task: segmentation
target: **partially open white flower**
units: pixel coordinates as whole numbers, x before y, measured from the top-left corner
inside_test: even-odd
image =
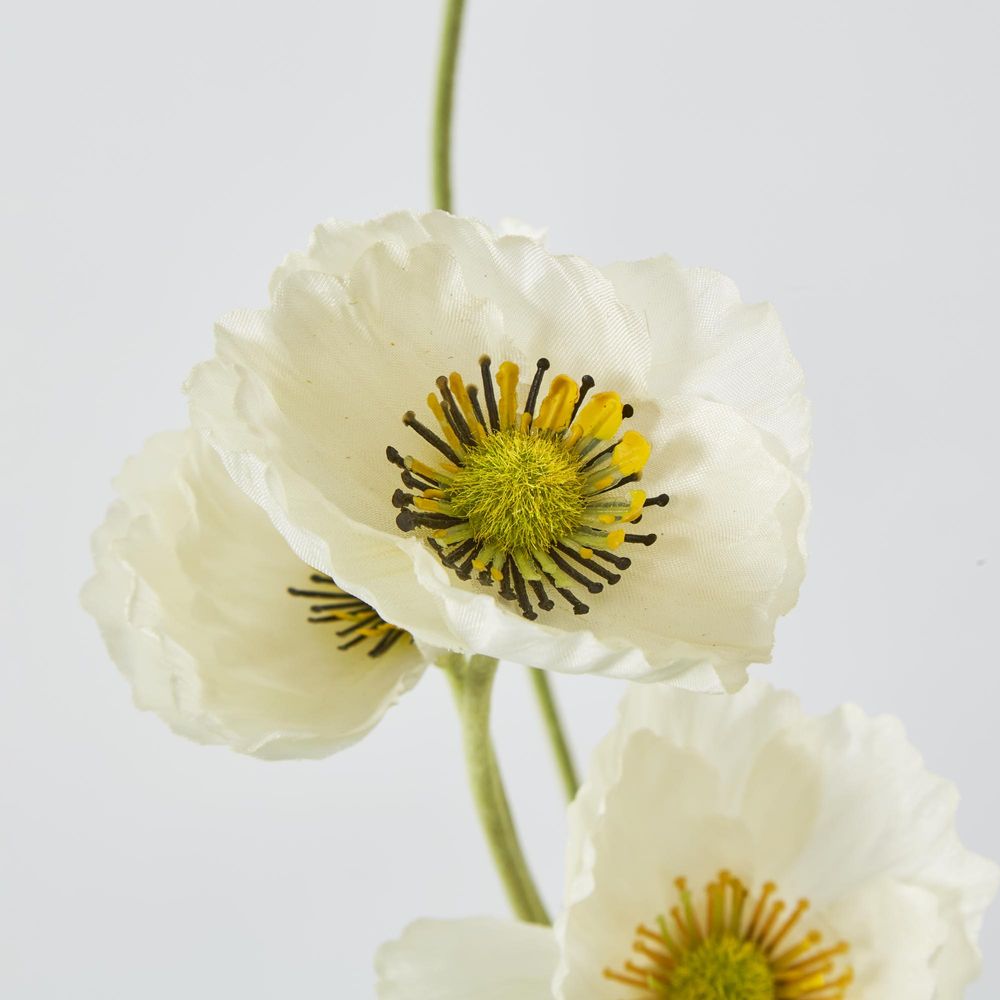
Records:
[[[749,663],[769,659],[776,619],[794,605],[804,569],[803,532],[808,500],[802,478],[810,439],[801,373],[770,305],[744,305],[731,281],[710,269],[683,269],[666,257],[600,270],[579,258],[553,255],[535,238],[495,235],[478,223],[437,212],[420,217],[398,214],[364,225],[322,225],[307,253],[291,255],[273,277],[270,308],[233,314],[218,325],[216,358],[196,369],[190,384],[193,421],[208,434],[236,482],[261,505],[303,560],[324,570],[415,635],[433,644],[563,671],[675,680],[694,689],[738,688]]]
[[[126,465],[116,484],[120,495],[93,540],[97,572],[83,591],[83,605],[97,619],[113,658],[132,685],[136,704],[157,713],[176,731],[200,742],[228,744],[238,751],[268,758],[321,757],[355,742],[372,728],[393,702],[419,678],[425,664],[411,637],[297,558],[260,509],[233,485],[217,456],[195,432],[170,432],[157,435]]]
[[[381,951],[377,960],[380,1000],[439,1000],[472,996],[494,1000],[630,1000],[730,998],[743,1000],[958,1000],[979,969],[977,939],[982,917],[997,888],[997,867],[961,847],[955,828],[956,791],[951,784],[929,774],[895,718],[870,718],[851,706],[822,718],[806,717],[792,696],[754,685],[727,700],[646,686],[629,691],[617,726],[596,751],[588,780],[571,808],[566,907],[554,932],[496,921],[419,922]]]

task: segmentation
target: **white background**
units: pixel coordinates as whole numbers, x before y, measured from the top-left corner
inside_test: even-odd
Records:
[[[372,951],[415,916],[504,911],[466,796],[447,690],[431,676],[360,747],[322,763],[267,764],[182,742],[153,717],[137,712],[75,595],[90,570],[88,537],[111,499],[110,478],[151,431],[186,422],[180,385],[191,365],[211,351],[211,321],[234,306],[263,304],[269,269],[323,217],[359,218],[428,203],[427,122],[439,6],[426,2],[58,2],[8,10],[0,88],[2,113],[3,452],[2,743],[0,995],[15,998],[345,1000],[372,996]],[[780,626],[774,666],[758,669],[823,711],[846,699],[902,716],[930,766],[961,786],[960,832],[973,849],[999,854],[998,756],[997,301],[997,52],[999,8],[994,2],[651,2],[471,0],[457,124],[457,207],[492,222],[510,214],[550,227],[550,245],[603,262],[663,252],[734,275],[748,300],[774,300],[806,371],[816,413],[810,572],[797,610]],[[559,896],[563,828],[559,797],[520,669],[505,669],[499,685],[497,735],[533,861],[552,901]],[[621,688],[611,681],[567,678],[558,688],[582,752],[608,727]],[[984,1000],[1000,996],[1000,914],[984,928],[985,975],[967,996]]]

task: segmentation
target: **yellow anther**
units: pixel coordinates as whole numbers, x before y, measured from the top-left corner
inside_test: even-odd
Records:
[[[421,477],[430,481],[437,481],[443,479],[440,469],[432,467],[417,459],[407,459],[406,465],[407,469],[416,475]],[[447,467],[450,471],[458,471],[456,467],[447,462]],[[442,466],[446,465],[442,461]]]
[[[639,472],[643,469],[651,454],[651,445],[639,432],[629,430],[624,433],[621,441],[615,448],[612,454],[612,463],[618,470],[622,476],[628,476]]]
[[[573,431],[578,433],[578,439],[590,437],[600,440],[608,440],[616,434],[622,422],[622,402],[617,392],[609,391],[595,394],[582,407],[573,424]]]
[[[631,522],[641,514],[644,508],[644,504],[646,499],[646,493],[640,490],[632,491],[630,505],[627,513],[622,516],[621,520],[625,522]],[[728,882],[728,879],[723,882]]]
[[[579,396],[579,385],[566,375],[558,375],[553,380],[547,394],[540,404],[538,417],[534,425],[537,431],[562,431],[568,426],[573,409]]]
[[[437,420],[445,439],[448,443],[455,451],[460,452],[463,450],[463,446],[456,433],[448,422],[440,401],[434,393],[428,395],[427,400],[428,405]]]
[[[504,361],[497,370],[496,379],[501,391],[498,407],[501,429],[508,429],[515,426],[517,411],[517,389],[519,374],[519,367],[511,361]]]
[[[449,386],[469,427],[472,434],[476,441],[482,441],[486,435],[486,431],[480,423],[474,409],[466,386],[459,373],[453,371],[449,377]]]
[[[608,533],[606,543],[608,548],[614,550],[624,543],[625,537],[625,531],[622,529],[616,529],[616,530]]]

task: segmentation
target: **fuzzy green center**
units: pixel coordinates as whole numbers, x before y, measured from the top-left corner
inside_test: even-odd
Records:
[[[559,440],[541,435],[529,435],[508,430],[487,437],[467,454],[449,489],[449,500],[457,515],[468,520],[472,532],[477,541],[507,553],[523,550],[546,551],[557,541],[573,533],[580,525],[586,509],[587,492],[580,474],[579,460]]]
[[[729,936],[706,941],[694,950],[686,953],[672,973],[668,991],[663,995],[673,1000],[774,1000],[775,986],[768,961],[753,943]]]

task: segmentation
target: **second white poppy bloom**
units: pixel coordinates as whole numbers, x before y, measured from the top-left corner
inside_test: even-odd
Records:
[[[673,680],[694,689],[738,688],[749,663],[769,659],[776,619],[794,605],[804,569],[803,531],[808,503],[802,478],[810,440],[801,373],[770,306],[743,304],[732,282],[712,270],[681,268],[666,257],[601,270],[578,258],[553,255],[532,237],[495,235],[479,223],[439,213],[393,216],[369,224],[320,226],[307,253],[292,255],[273,277],[270,308],[228,316],[218,327],[216,358],[196,369],[190,384],[193,419],[209,436],[236,482],[263,508],[302,559],[328,573],[416,636],[435,645],[563,671]]]
[[[233,485],[217,456],[196,433],[189,431],[160,433],[127,463],[116,484],[120,494],[94,538],[96,573],[84,590],[83,603],[100,625],[111,655],[132,686],[137,706],[154,711],[179,733],[201,742],[226,744],[239,751],[265,758],[322,757],[355,742],[375,725],[394,701],[418,680],[426,664],[408,634],[382,619],[371,607],[301,561],[258,508]]]
[[[956,790],[928,772],[895,718],[871,718],[849,705],[824,718],[806,717],[792,696],[755,684],[725,700],[658,687],[633,687],[627,694],[619,723],[594,754],[590,773],[570,811],[566,906],[554,930],[497,920],[419,921],[379,953],[379,1000],[661,1000],[959,1000],[980,967],[977,939],[984,911],[997,890],[997,867],[962,847],[955,829]]]

